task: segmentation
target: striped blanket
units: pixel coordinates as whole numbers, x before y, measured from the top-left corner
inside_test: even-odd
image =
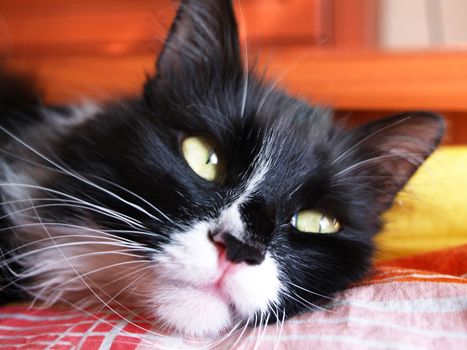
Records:
[[[333,301],[334,306],[290,319],[282,325],[273,325],[252,329],[242,328],[217,340],[204,341],[192,339],[182,339],[173,334],[164,333],[154,328],[142,318],[133,318],[106,312],[95,314],[70,310],[48,310],[30,309],[26,306],[9,306],[0,308],[0,349],[7,349],[182,349],[229,348],[245,350],[250,349],[372,349],[467,349],[467,245],[457,248],[388,262],[378,265],[372,277],[349,289]]]

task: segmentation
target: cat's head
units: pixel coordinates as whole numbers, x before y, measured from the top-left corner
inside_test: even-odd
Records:
[[[443,132],[443,124],[439,117],[423,112],[394,116],[349,130],[332,121],[331,112],[290,96],[256,76],[241,55],[233,9],[229,0],[183,0],[157,63],[157,73],[146,82],[143,99],[105,109],[60,142],[54,152],[66,166],[57,174],[47,177],[44,186],[69,195],[84,201],[79,213],[77,207],[45,208],[44,220],[91,227],[95,232],[105,232],[104,240],[119,236],[129,250],[136,241],[140,248],[107,260],[115,266],[105,269],[104,258],[96,258],[95,251],[110,255],[111,248],[91,242],[85,247],[73,248],[81,254],[89,254],[87,262],[82,257],[72,271],[65,263],[61,266],[77,284],[86,280],[89,287],[105,301],[129,298],[166,324],[188,334],[203,335],[217,334],[242,321],[256,323],[281,319],[319,306],[336,292],[359,280],[368,272],[374,246],[372,240],[382,225],[381,214],[390,207],[396,194],[437,145]],[[115,279],[119,281],[119,296],[112,295],[117,289],[106,289]],[[62,238],[70,227],[57,229]],[[77,256],[75,252],[64,246],[65,254]],[[75,280],[76,268],[85,277]],[[133,271],[131,262],[142,261]],[[73,177],[63,172],[73,168]]]

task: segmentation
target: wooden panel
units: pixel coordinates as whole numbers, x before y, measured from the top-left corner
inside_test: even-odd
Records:
[[[176,9],[175,4],[168,1],[130,0],[99,0],[89,1],[67,0],[2,0],[0,7],[0,14],[2,19],[1,32],[6,42],[7,52],[18,55],[65,54],[90,53],[109,54],[116,54],[147,51],[155,46],[158,47],[165,37],[166,33]]]
[[[446,132],[442,142],[444,145],[463,144],[467,144],[467,112],[454,112],[437,110],[439,111],[435,111],[444,117],[446,124]],[[382,117],[389,116],[397,112],[394,111],[359,111],[355,110],[351,111],[346,111],[340,110],[336,112],[336,118],[342,121],[347,125],[352,126],[359,125]],[[398,112],[402,112],[406,110],[396,111]]]
[[[330,14],[332,23],[331,34],[331,44],[336,47],[341,48],[354,48],[362,49],[375,48],[378,43],[378,0],[348,0],[344,1],[338,0],[328,0],[331,7]]]
[[[95,0],[91,1],[75,0],[2,0],[0,4],[0,35],[8,52],[18,55],[63,54],[91,53],[108,54],[132,53],[157,50],[166,35],[177,6],[175,2],[167,0]],[[244,0],[236,2],[236,8],[242,34],[247,36],[250,45],[313,44],[319,42],[327,35],[324,31],[329,25],[325,26],[324,5],[327,0]]]
[[[290,50],[284,50],[273,57],[270,71],[273,75],[280,76],[287,73],[283,80],[293,90],[318,102],[335,106],[339,109],[354,110],[372,110],[429,109],[449,111],[467,111],[467,52],[422,52],[406,53],[318,51]]]
[[[319,103],[330,105],[343,110],[384,110],[425,109],[467,112],[467,53],[416,53],[408,54],[324,52],[299,49],[281,49],[276,51],[263,52],[262,60],[269,63],[269,76],[273,79],[279,78],[281,85],[287,86],[290,90]],[[135,91],[144,77],[144,70],[152,70],[154,58],[153,54],[135,55],[97,56],[41,57],[37,58],[17,57],[8,61],[12,67],[37,73],[45,86],[49,100],[58,101],[64,98],[64,86],[71,92],[88,93],[92,95],[97,91],[110,93]]]
[[[331,21],[330,13],[328,11],[329,0],[243,0],[236,2],[237,17],[240,25],[240,29],[244,28],[249,42],[255,45],[294,45],[298,44],[305,45],[323,45],[331,34],[329,30]],[[245,21],[245,27],[242,26],[242,14]]]

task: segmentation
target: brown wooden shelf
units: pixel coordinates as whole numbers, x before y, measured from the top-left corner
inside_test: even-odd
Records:
[[[448,111],[467,111],[467,52],[419,52],[409,53],[359,52],[313,51],[288,73],[284,80],[294,90],[315,101],[333,106],[338,109],[355,110],[390,110],[413,109],[430,109]],[[270,70],[273,75],[277,75],[291,67],[301,54],[288,51],[277,56]]]
[[[337,109],[348,110],[381,110],[430,109],[455,112],[467,112],[467,52],[374,53],[329,51],[323,50],[281,49],[264,51],[259,60],[268,66],[268,76],[272,79],[280,79],[279,84],[300,95],[315,102],[332,106]],[[138,91],[146,73],[153,70],[154,53],[130,55],[78,55],[60,56],[14,57],[6,61],[9,66],[18,70],[35,73],[44,88],[47,100],[54,102],[68,101],[87,95],[93,98],[102,99],[115,94],[133,93]]]
[[[67,54],[140,53],[146,49],[160,46],[169,28],[177,7],[177,2],[170,0],[95,0],[91,1],[79,0],[2,0],[0,4],[0,51],[4,40],[7,48],[16,54],[40,56],[46,54],[62,55]],[[250,45],[265,44],[279,46],[294,44],[310,46],[330,38],[331,17],[328,0],[246,0],[242,2],[235,2],[240,34],[246,37]]]

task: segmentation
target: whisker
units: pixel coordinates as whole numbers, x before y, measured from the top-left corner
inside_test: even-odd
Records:
[[[16,277],[5,285],[0,286],[0,291],[4,290],[13,285],[18,286],[18,282],[25,279],[42,274],[42,273],[49,272],[50,267],[61,263],[65,260],[61,259],[48,264],[41,266],[37,267],[35,266],[31,268],[20,273],[16,273],[10,269],[10,273]],[[140,256],[132,254],[126,253],[132,250],[112,250],[114,251],[99,252],[95,252],[82,254],[74,256],[68,257],[69,260],[79,259],[85,257],[103,255],[109,254],[116,255],[130,256],[132,257],[141,258]],[[40,284],[36,284],[32,287],[35,289],[39,288]],[[50,286],[50,281],[44,284],[46,288]],[[149,262],[144,260],[139,260],[140,263],[145,262]],[[66,283],[75,280],[73,279],[69,279]]]
[[[280,328],[278,339],[278,340],[276,344],[279,345],[281,341],[281,337],[282,335],[285,322],[286,316],[285,308],[283,308],[282,311],[282,318]],[[275,348],[272,350],[275,350],[276,346]]]
[[[269,86],[268,90],[264,93],[263,97],[259,103],[257,109],[256,115],[260,115],[259,114],[268,98],[284,78],[300,64],[312,54],[312,50],[308,50],[310,51],[304,53],[300,58],[284,71],[276,78],[275,78],[273,83]]]
[[[146,251],[156,251],[152,249],[138,244],[130,241],[130,242],[121,241],[117,239],[92,235],[61,235],[53,237],[56,239],[69,238],[95,238],[101,240],[107,239],[109,245],[113,245]],[[50,241],[49,237],[26,243],[22,245],[16,247],[8,251],[3,252],[4,255],[10,255],[15,252],[23,249],[29,246],[33,246],[43,242]],[[25,256],[17,255],[16,254],[15,259],[19,259]],[[38,253],[37,249],[29,252],[32,253]],[[94,242],[100,242],[98,241],[91,241]],[[89,242],[83,242],[86,244]],[[73,243],[78,243],[77,241]],[[54,248],[53,246],[49,248]],[[21,254],[26,254],[25,252]]]
[[[85,205],[79,205],[67,203],[55,203],[53,204],[43,204],[33,206],[37,209],[43,208],[58,207],[69,207],[73,208],[84,209],[99,213],[110,217],[115,219],[116,218],[132,226],[134,222],[129,221],[133,219],[120,218],[122,217],[118,216],[118,217],[113,214],[110,214],[99,209],[91,208]],[[16,215],[21,213],[30,211],[34,207],[27,207],[25,208],[19,209],[8,213],[0,217],[2,219]]]
[[[241,321],[236,324],[224,335],[216,339],[211,340],[205,345],[207,349],[216,347],[217,346],[221,344],[230,338],[230,337],[238,328],[241,325],[242,321]]]
[[[331,165],[336,163],[343,159],[351,152],[360,145],[365,142],[369,139],[375,136],[385,130],[389,128],[393,127],[410,119],[411,119],[410,115],[409,117],[404,118],[395,122],[385,126],[379,129],[365,137],[348,149],[335,159],[331,162]]]
[[[64,259],[68,264],[73,271],[90,292],[104,305],[115,314],[121,318],[134,326],[147,332],[147,330],[140,326],[132,322],[127,318],[122,315],[102,299],[89,285],[76,269],[63,252],[60,247],[57,247]],[[51,239],[55,246],[56,244],[53,238],[47,230],[44,225],[44,229],[47,233]],[[128,308],[124,306],[119,303],[116,303],[121,307],[131,312]],[[42,222],[37,212],[36,210],[36,214],[38,221]],[[107,294],[103,290],[99,289],[103,294]],[[109,297],[111,296],[106,295]],[[157,333],[154,334],[158,335]],[[150,332],[153,333],[155,332]]]
[[[278,307],[274,302],[274,305],[270,305],[269,308],[271,313],[275,316],[276,320],[275,325],[275,333],[274,342],[275,344],[274,348],[276,347],[278,334],[279,328],[279,320]]]
[[[240,20],[243,37],[244,61],[245,66],[244,69],[244,84],[242,97],[241,114],[242,119],[244,116],[246,105],[248,91],[249,75],[249,65],[248,48],[246,28],[246,23],[243,11],[243,8],[240,0],[238,0],[239,6],[239,10]]]
[[[139,199],[149,206],[169,221],[173,223],[173,220],[171,219],[159,209],[151,203],[142,197],[135,193],[111,181],[96,175],[90,175],[100,180],[108,183],[130,194]],[[62,174],[69,175],[65,171],[48,166],[47,165],[32,161],[26,158],[17,155],[2,149],[0,149],[0,152],[4,153],[12,157],[32,165],[55,172]]]
[[[258,342],[260,338],[261,331],[263,319],[263,311],[259,312],[260,317],[259,318],[259,323],[257,329],[257,334],[255,331],[255,336],[256,338],[253,350],[256,350],[258,346]],[[256,321],[255,323],[255,328],[256,326]]]
[[[297,288],[307,292],[311,294],[316,295],[327,299],[334,300],[338,300],[335,298],[331,297],[315,292],[300,286],[290,281],[288,281],[289,284]]]
[[[156,207],[151,203],[147,200],[130,190],[116,183],[98,176],[97,175],[93,175],[93,177],[110,184],[132,195],[136,198],[140,200],[149,206],[158,213],[171,223],[175,222],[170,218],[158,208]]]
[[[102,267],[92,270],[70,279],[55,287],[58,288],[64,286],[70,282],[83,278],[102,271],[116,267],[127,265],[136,264],[136,263],[141,264],[142,262],[146,262],[148,261],[140,260],[137,260],[133,261],[125,261],[109,265],[106,265]],[[117,254],[118,251],[114,251],[110,253],[114,253]],[[97,253],[93,255],[98,255],[98,253],[104,253],[102,252],[95,252]],[[67,258],[71,260],[75,256]],[[126,255],[128,254],[124,254],[122,255]]]
[[[267,328],[269,319],[270,317],[270,313],[268,313],[264,321],[264,323],[263,330],[259,338],[259,340],[257,344],[255,344],[255,346],[254,350],[256,350],[261,344],[264,338],[265,333]]]
[[[84,313],[89,316],[96,319],[101,322],[109,326],[110,326],[112,330],[115,326],[116,325],[112,323],[99,316],[94,313],[90,312],[83,308],[77,305],[66,300],[63,299],[60,301],[76,309],[80,312]],[[125,330],[126,329],[121,329],[120,332],[126,333],[128,337],[135,338],[136,338],[141,341],[145,342],[151,347],[155,345],[154,343],[150,342],[146,339],[140,335],[131,333]],[[146,329],[141,328],[141,330],[147,331],[146,330]],[[133,322],[129,322],[130,325]]]
[[[234,349],[235,347],[240,341],[248,327],[249,324],[251,320],[251,317],[245,321],[245,325],[242,330],[239,336],[232,346],[231,345],[230,349]]]
[[[119,251],[97,252],[82,254],[70,257],[70,260],[78,258],[93,256],[104,254],[108,254],[125,255],[124,250]],[[43,283],[44,286],[40,292],[35,293],[34,292],[35,296],[30,305],[31,309],[37,301],[45,299],[41,296],[50,288],[50,283]],[[68,291],[68,288],[62,288],[71,281],[75,279],[70,279],[54,287],[54,290]],[[56,299],[51,301],[47,300],[48,304],[53,305],[57,301],[60,296],[58,292]],[[152,266],[148,266],[143,269],[139,268],[135,271],[139,273]],[[57,263],[51,263],[41,267],[43,268],[41,269],[51,267],[49,266],[54,265]],[[43,272],[37,272],[33,270],[30,274],[32,276]],[[32,288],[36,289],[40,287],[40,284],[35,284]],[[122,291],[127,289],[131,284],[130,284],[117,294],[120,294]],[[96,312],[99,312],[104,308],[102,307]],[[102,285],[103,288],[109,283]],[[27,276],[20,276],[25,278],[29,276]],[[139,262],[147,262],[142,260]],[[36,269],[40,271],[40,268]],[[123,276],[124,279],[127,276]],[[115,296],[111,300],[117,297]],[[145,277],[143,275],[141,278]],[[58,262],[62,262],[62,260]],[[133,275],[133,273],[129,275]],[[123,278],[119,278],[119,280]]]
[[[310,305],[312,308],[317,309],[323,311],[335,313],[335,311],[322,307],[311,302],[307,300],[298,294],[293,291],[292,292],[295,296],[301,300],[306,304]],[[297,301],[298,301],[298,299],[294,298],[293,299]],[[289,293],[289,297],[293,297],[290,295]],[[317,310],[312,310],[315,311]]]
[[[57,249],[73,246],[99,245],[108,246],[117,246],[121,247],[130,248],[134,251],[146,251],[149,249],[136,247],[113,242],[84,241],[80,242],[73,242],[57,244],[55,243],[54,245],[40,248],[20,254],[14,256],[6,260],[7,265],[13,261],[16,261],[35,254],[52,249]],[[55,241],[55,238],[50,238],[51,241]]]
[[[341,171],[340,171],[333,175],[333,179],[347,173],[363,165],[366,165],[370,163],[384,159],[397,158],[403,158],[408,161],[415,165],[409,158],[410,156],[415,157],[420,156],[424,156],[423,154],[415,153],[400,153],[396,154],[391,154],[383,155],[367,159],[364,160],[352,165]]]
[[[43,227],[45,231],[49,236],[54,245],[60,252],[62,256],[64,261],[67,262],[70,267],[77,276],[77,277],[83,284],[105,307],[124,320],[136,327],[148,333],[148,330],[136,324],[124,316],[113,308],[98,295],[85,280],[81,274],[76,270],[75,266],[71,263],[70,258],[65,255],[61,249],[61,247],[57,244],[52,236],[44,225]],[[124,309],[132,314],[132,310],[117,302],[115,303]],[[149,333],[153,334],[157,336],[166,337],[165,335],[160,334],[156,332],[149,331]],[[104,291],[96,286],[96,288],[100,290],[103,294],[110,298],[112,298]],[[36,210],[35,212],[38,220],[42,223],[42,222]]]
[[[68,175],[84,183],[101,191],[135,209],[145,214],[154,220],[161,221],[161,220],[148,212],[144,209],[137,205],[133,203],[128,201],[109,190],[100,186],[89,180],[80,175],[68,170],[56,162],[55,162],[44,155],[40,152],[29,145],[14,134],[6,129],[0,125],[0,129],[19,143],[28,149],[35,154],[57,168],[63,171]]]
[[[0,183],[0,186],[23,187],[36,189],[70,198],[80,203],[96,209],[107,213],[111,215],[115,218],[120,220],[132,226],[138,226],[143,229],[145,229],[141,222],[131,218],[125,215],[126,214],[119,213],[113,210],[96,205],[79,198],[66,193],[49,188],[37,185],[17,183],[8,183],[2,182],[4,183]]]

